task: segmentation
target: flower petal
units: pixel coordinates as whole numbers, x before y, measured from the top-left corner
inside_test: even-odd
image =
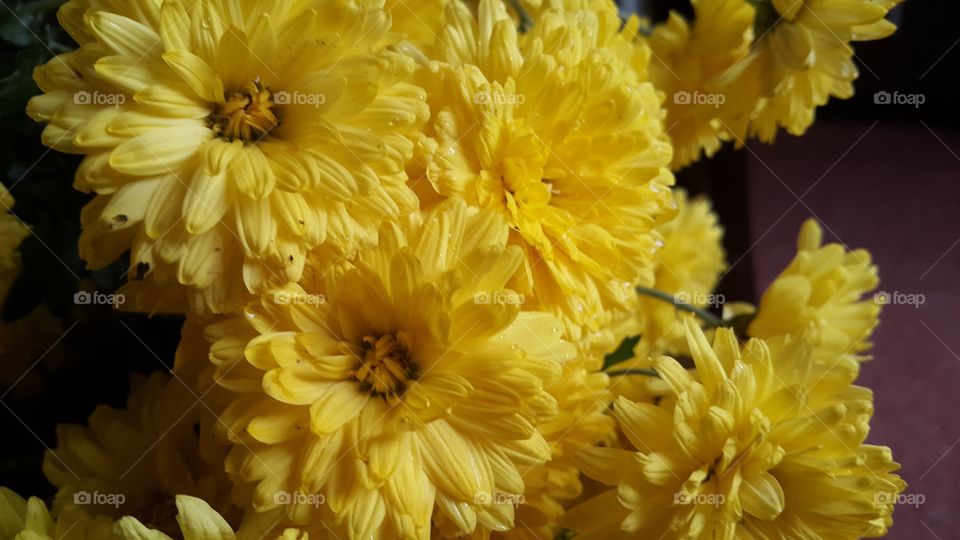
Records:
[[[312,404],[310,408],[312,430],[319,435],[329,434],[339,429],[349,421],[357,417],[362,408],[370,398],[370,394],[360,390],[355,381],[344,381],[335,384]]]

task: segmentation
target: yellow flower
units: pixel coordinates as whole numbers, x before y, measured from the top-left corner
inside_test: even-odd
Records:
[[[844,246],[834,243],[823,245],[821,227],[813,220],[807,220],[799,232],[797,255],[763,294],[754,318],[747,330],[749,335],[770,340],[790,336],[796,339],[804,337],[812,342],[816,357],[847,363],[853,358],[864,359],[855,355],[870,348],[869,339],[878,322],[881,305],[874,297],[862,298],[877,287],[879,280],[876,266],[872,263],[870,253],[862,249],[847,251]]]
[[[178,494],[198,495],[212,503],[231,520],[238,521],[242,514],[230,501],[230,483],[223,471],[224,453],[201,441],[208,428],[201,424],[201,417],[210,413],[183,383],[159,372],[146,379],[134,377],[126,411],[100,406],[92,413],[87,426],[59,425],[57,431],[58,447],[46,454],[43,465],[45,476],[59,489],[53,503],[57,515],[74,510],[117,518],[130,515],[168,534],[176,532],[174,497]]]
[[[559,380],[545,388],[557,400],[559,412],[557,416],[538,425],[537,429],[551,445],[552,459],[544,464],[521,470],[525,485],[525,492],[516,509],[516,527],[509,531],[493,533],[492,537],[514,540],[537,540],[554,538],[560,529],[559,519],[568,504],[581,496],[583,489],[582,480],[575,456],[579,451],[593,446],[613,435],[614,425],[610,416],[606,414],[611,399],[608,390],[609,381],[606,375],[598,372],[601,362],[590,358],[567,363]]]
[[[45,304],[41,304],[24,317],[16,321],[0,322],[0,385],[15,394],[38,394],[45,391],[49,373],[61,365],[64,357],[61,339],[64,335],[65,331],[62,321],[55,316]]]
[[[675,190],[674,196],[678,209],[677,217],[657,228],[663,238],[663,245],[656,255],[654,288],[679,302],[701,308],[718,298],[712,293],[726,265],[722,242],[723,230],[707,199],[701,198],[690,200],[684,190]],[[617,335],[642,336],[633,351],[634,359],[618,364],[613,370],[652,368],[650,359],[661,354],[673,354],[688,355],[684,327],[680,313],[672,303],[640,294],[635,312],[617,331]],[[645,401],[666,391],[666,386],[659,379],[637,375],[617,376],[612,382],[611,390],[614,394]]]
[[[54,365],[62,358],[60,349],[55,346],[63,334],[62,324],[44,305],[40,305],[20,320],[8,322],[0,320],[0,385],[18,392],[35,392],[42,389],[43,379],[35,368],[41,360],[44,368]],[[0,185],[0,268],[0,308],[6,302],[10,289],[20,273],[22,265],[20,245],[31,232],[11,211],[15,200],[4,185]]]
[[[30,233],[29,229],[16,217],[10,213],[14,204],[14,199],[5,186],[0,184],[0,229],[0,307],[5,302],[10,288],[19,274],[21,266],[20,245]]]
[[[707,308],[711,301],[718,303],[713,292],[726,265],[725,254],[722,243],[723,231],[709,201],[704,198],[689,199],[684,191],[679,190],[674,193],[678,209],[676,218],[657,228],[663,237],[663,245],[656,255],[654,288],[675,298],[678,302],[700,308]],[[641,295],[635,315],[637,331],[643,337],[635,349],[636,356],[649,357],[665,353],[687,353],[684,328],[677,309],[669,303],[662,300]]]
[[[742,348],[731,330],[718,329],[712,347],[692,319],[686,323],[689,344],[696,367],[696,376],[670,357],[657,358],[653,363],[673,394],[656,405],[620,399],[615,406],[615,418],[634,449],[595,448],[582,453],[582,468],[587,475],[615,487],[570,511],[567,518],[586,538],[765,538],[772,539],[815,538],[851,539],[884,536],[892,523],[893,500],[905,487],[888,448],[864,444],[873,410],[871,392],[814,366],[808,344],[794,340],[776,348],[754,338]]]
[[[736,117],[728,122],[740,141],[748,136],[772,143],[779,126],[794,135],[801,135],[813,122],[816,107],[825,105],[831,97],[847,99],[853,96],[853,81],[858,75],[850,42],[881,39],[890,36],[897,28],[884,17],[901,0],[761,0],[750,2],[756,7],[755,28],[757,39],[741,71],[733,75],[731,85],[750,94],[757,93],[757,101],[751,111],[736,111]]]
[[[506,530],[514,525],[514,502],[526,491],[522,472],[551,458],[551,446],[536,427],[557,414],[557,401],[544,389],[559,377],[562,363],[575,357],[575,347],[561,340],[563,324],[551,314],[520,310],[517,293],[504,288],[523,260],[520,248],[506,245],[508,228],[497,213],[472,211],[459,201],[448,201],[429,213],[382,225],[378,248],[362,252],[352,263],[327,274],[324,279],[276,289],[238,315],[206,328],[218,382],[237,395],[221,416],[234,445],[225,463],[240,493],[247,493],[256,512],[267,512],[281,507],[292,523],[322,522],[342,538],[386,537],[429,538],[433,520],[451,537],[481,530]],[[196,361],[206,361],[204,349],[194,352]]]
[[[60,9],[60,22],[81,46],[37,69],[35,77],[44,94],[29,101],[28,114],[47,123],[42,142],[56,149],[86,155],[76,175],[76,188],[98,194],[82,213],[81,254],[91,267],[102,267],[132,249],[130,279],[150,283],[130,290],[132,309],[161,310],[228,311],[244,304],[252,292],[300,277],[306,251],[325,242],[348,250],[376,231],[379,220],[399,216],[416,208],[417,200],[405,183],[404,163],[413,152],[411,137],[428,115],[423,90],[405,82],[413,70],[413,61],[387,48],[399,37],[390,33],[390,18],[377,1],[332,0],[283,3],[242,3],[214,0],[196,2],[137,0],[121,3],[98,0],[71,0]]]
[[[294,528],[278,530],[276,523],[267,524],[253,520],[244,522],[236,532],[227,520],[202,499],[184,495],[178,495],[175,501],[177,514],[176,518],[177,528],[172,538],[184,538],[190,540],[235,540],[239,538],[246,538],[286,540],[306,540],[310,537],[323,539],[321,535],[308,535]],[[130,515],[118,520],[114,526],[117,537],[123,540],[169,540],[170,536],[154,530]]]
[[[170,536],[143,523],[133,516],[126,516],[116,521],[104,516],[92,516],[77,507],[53,516],[42,500],[35,497],[26,500],[7,488],[0,486],[0,537],[7,539],[30,540],[170,540]],[[295,529],[276,530],[275,524],[266,526],[253,520],[243,524],[236,533],[222,516],[201,499],[179,494],[175,501],[176,521],[173,537],[194,540],[234,540],[238,538],[248,538],[288,540],[306,540],[307,536]],[[324,538],[315,534],[313,538]]]
[[[678,13],[672,11],[665,22],[652,28],[650,37],[646,40],[651,50],[650,80],[666,97],[664,104],[667,114],[666,127],[674,149],[672,166],[675,171],[699,159],[703,153],[711,157],[721,146],[722,142],[731,139],[725,127],[717,118],[720,107],[739,99],[738,94],[728,92],[722,77],[748,53],[753,33],[754,11],[747,2],[740,0],[693,0],[696,17],[690,24]]]
[[[625,313],[635,300],[634,284],[652,281],[651,262],[658,241],[652,227],[670,213],[672,176],[667,169],[672,151],[662,131],[662,115],[656,90],[643,77],[648,51],[632,44],[639,23],[634,18],[622,26],[612,1],[569,2],[575,8],[547,7],[525,34],[520,35],[501,1],[481,0],[476,19],[460,1],[449,4],[445,26],[436,46],[436,60],[419,71],[420,81],[427,87],[432,116],[422,158],[424,171],[411,171],[411,177],[426,175],[415,185],[425,206],[447,197],[462,199],[472,207],[489,209],[502,215],[510,225],[510,244],[521,247],[525,260],[514,287],[526,297],[528,308],[554,312],[564,320],[571,340],[583,343],[599,338],[619,312]]]
[[[895,32],[895,26],[883,17],[900,0],[693,0],[694,18],[691,24],[674,12],[666,22],[654,27],[648,42],[655,58],[650,67],[651,80],[667,94],[667,128],[675,148],[673,167],[678,169],[700,158],[701,153],[711,156],[724,141],[734,140],[739,147],[751,136],[771,143],[780,127],[795,135],[800,135],[812,124],[816,107],[825,105],[831,97],[846,99],[853,95],[853,82],[859,74],[853,59],[852,42],[881,39]]]
[[[54,518],[42,500],[36,497],[31,497],[27,500],[5,487],[0,487],[0,537],[5,539],[26,540],[120,540],[121,536],[115,533],[112,520],[103,516],[92,516],[75,509],[65,512]]]

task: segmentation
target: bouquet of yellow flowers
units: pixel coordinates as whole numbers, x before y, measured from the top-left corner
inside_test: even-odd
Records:
[[[868,252],[824,242],[817,222],[802,225],[794,258],[755,305],[718,301],[716,287],[728,268],[721,225],[708,200],[675,187],[674,173],[730,143],[804,132],[829,98],[849,98],[857,75],[851,42],[884,38],[896,29],[884,17],[898,0],[693,0],[693,19],[674,13],[662,23],[620,14],[614,0],[69,0],[59,8],[58,22],[75,42],[33,72],[42,93],[30,99],[27,114],[43,125],[43,144],[77,156],[74,188],[93,195],[80,214],[79,255],[91,269],[126,265],[120,290],[77,292],[82,304],[105,301],[127,312],[185,317],[172,369],[134,377],[125,407],[99,406],[84,424],[61,424],[42,471],[58,491],[49,502],[0,488],[2,538],[155,539],[299,538],[364,539],[853,539],[886,535],[895,501],[905,487],[889,448],[865,443],[873,411],[873,393],[856,382],[880,313],[871,296],[879,277]],[[0,216],[0,289],[4,296],[19,271],[19,244],[30,231],[10,213]],[[14,343],[27,320],[0,327],[0,341]]]

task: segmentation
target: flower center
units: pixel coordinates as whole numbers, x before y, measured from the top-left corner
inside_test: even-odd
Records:
[[[546,170],[549,152],[546,145],[524,121],[518,121],[507,129],[506,136],[492,161],[486,164],[478,184],[478,198],[480,205],[502,211],[513,226],[520,227],[522,222],[540,222],[537,209],[549,206],[553,196],[557,194],[554,189],[554,183],[548,178],[553,171]],[[521,217],[521,213],[533,212],[525,218]]]
[[[227,97],[226,102],[218,107],[208,118],[208,124],[218,136],[231,140],[240,140],[246,143],[254,143],[265,137],[268,133],[278,125],[279,121],[272,109],[275,104],[271,99],[271,93],[258,81],[250,81],[241,91],[232,93]]]
[[[361,386],[373,393],[384,398],[392,398],[401,396],[406,389],[408,382],[416,378],[416,369],[410,358],[411,336],[404,332],[398,332],[394,334],[386,334],[378,337],[370,336],[363,337],[362,356],[358,365],[354,372],[354,376]]]

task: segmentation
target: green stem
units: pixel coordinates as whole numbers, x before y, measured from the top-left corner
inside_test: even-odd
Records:
[[[639,286],[635,288],[637,293],[673,304],[679,310],[695,314],[706,323],[705,329],[724,327],[726,326],[723,320],[715,315],[706,310],[688,304],[677,302],[674,296],[658,290]]]
[[[631,375],[640,375],[657,378],[660,378],[659,374],[653,369],[633,368],[628,368],[626,369],[609,371],[605,372],[608,376],[613,377]]]
[[[516,11],[520,21],[517,32],[524,33],[532,26],[533,22],[520,3],[520,0],[510,0],[511,7]]]

